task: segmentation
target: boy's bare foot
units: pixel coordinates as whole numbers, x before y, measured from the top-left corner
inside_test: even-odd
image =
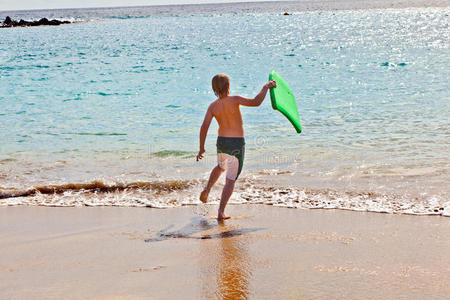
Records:
[[[208,198],[209,192],[208,192],[205,190],[203,190],[200,195],[200,200],[202,203],[206,203]]]
[[[229,219],[232,217],[228,216],[227,216],[223,214],[219,214],[217,218],[219,221],[227,219]]]

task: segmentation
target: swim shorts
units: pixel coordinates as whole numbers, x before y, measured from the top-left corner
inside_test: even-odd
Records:
[[[218,136],[216,145],[217,147],[217,152],[218,164],[220,168],[227,171],[226,178],[233,180],[237,179],[242,170],[245,151],[245,141],[243,137],[224,137]]]

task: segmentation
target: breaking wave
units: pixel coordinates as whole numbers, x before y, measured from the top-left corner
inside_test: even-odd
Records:
[[[88,183],[72,183],[60,185],[50,185],[38,186],[25,190],[19,190],[12,188],[0,188],[0,206],[24,205],[39,206],[111,206],[168,208],[186,205],[199,205],[198,195],[204,185],[204,181],[194,180],[162,180],[164,181],[136,182],[107,184],[101,181],[95,181]],[[290,208],[307,209],[337,209],[357,211],[399,214],[450,216],[450,200],[435,196],[419,198],[402,195],[365,192],[340,191],[328,189],[316,189],[296,187],[287,187],[267,186],[267,182],[259,180],[244,178],[236,188],[235,192],[230,200],[230,204],[259,204]],[[220,199],[221,184],[210,193],[209,204],[218,204]]]
[[[14,188],[10,189],[4,188],[0,188],[0,199],[20,197],[27,197],[34,196],[38,194],[53,195],[63,194],[68,192],[99,193],[109,193],[134,190],[151,190],[159,193],[164,192],[169,192],[186,189],[192,183],[187,180],[166,180],[168,181],[144,182],[118,183],[110,185],[104,183],[100,181],[94,181],[90,183],[73,183],[58,185],[37,186],[27,190],[18,190]]]

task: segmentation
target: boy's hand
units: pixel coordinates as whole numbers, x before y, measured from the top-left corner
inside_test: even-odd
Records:
[[[271,80],[265,84],[265,87],[269,88],[267,89],[274,87],[276,87],[276,83],[275,80]]]
[[[201,149],[198,154],[196,158],[196,161],[198,161],[202,159],[203,157],[204,152],[205,154],[205,150],[203,149]]]

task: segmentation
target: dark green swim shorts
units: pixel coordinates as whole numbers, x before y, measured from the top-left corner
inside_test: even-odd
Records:
[[[216,145],[217,147],[218,164],[220,168],[227,171],[226,177],[231,180],[236,180],[240,174],[242,170],[244,158],[245,150],[245,139],[242,137],[226,137],[218,136]]]

